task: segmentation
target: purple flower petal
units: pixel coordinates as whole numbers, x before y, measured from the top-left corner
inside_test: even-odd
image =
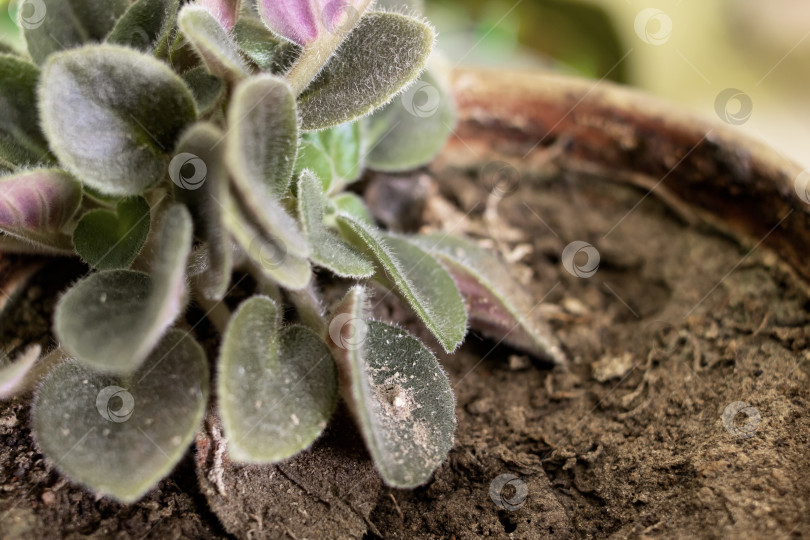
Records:
[[[258,0],[258,7],[263,21],[272,31],[281,37],[298,44],[304,46],[316,40],[321,32],[318,17],[321,11],[319,0]]]
[[[241,5],[241,0],[198,0],[197,5],[207,9],[228,32],[232,31],[237,21]]]
[[[81,187],[71,177],[62,171],[52,170],[35,170],[0,179],[0,229],[11,231],[29,231],[43,233],[59,232],[75,214],[81,199]]]
[[[361,2],[357,0],[318,0],[320,5],[321,21],[327,31],[331,33],[339,33],[344,34],[356,24],[360,17],[357,7]]]
[[[264,22],[277,35],[300,45],[305,46],[317,40],[324,32],[345,34],[360,19],[360,7],[369,5],[369,0],[258,0],[258,7]]]

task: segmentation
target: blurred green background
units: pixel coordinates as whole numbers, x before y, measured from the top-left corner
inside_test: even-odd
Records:
[[[749,118],[746,113],[738,128],[765,141],[806,167],[810,167],[810,95],[807,91],[810,76],[810,0],[666,0],[654,2],[650,0],[425,0],[427,17],[439,28],[439,45],[451,66],[477,65],[529,69],[543,69],[630,84],[716,119],[716,99],[725,89],[734,88],[751,98],[752,110]],[[1,0],[0,35],[5,42],[15,42],[19,33],[9,14],[9,0]],[[725,103],[728,114],[735,115],[744,102]]]
[[[747,105],[735,100],[726,104],[727,114],[739,117],[739,128],[764,141],[807,168],[810,162],[810,0],[668,0],[427,0],[428,16],[440,30],[439,45],[452,65],[479,65],[554,70],[599,80],[604,78],[638,87],[709,117],[717,118],[716,102],[722,91],[733,87],[750,97],[751,115],[739,110]]]

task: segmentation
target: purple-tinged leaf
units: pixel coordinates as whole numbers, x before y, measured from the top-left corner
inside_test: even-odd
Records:
[[[32,345],[25,350],[18,358],[6,364],[0,365],[0,399],[6,399],[22,392],[29,386],[26,383],[26,376],[31,371],[41,354],[41,347],[38,345]]]
[[[560,365],[567,364],[566,356],[548,325],[541,319],[536,311],[539,304],[512,276],[509,268],[495,255],[467,239],[443,234],[411,237],[412,242],[439,258],[453,277],[467,304],[471,327],[496,340],[503,342],[533,355],[547,358]]]
[[[71,246],[69,236],[62,234],[62,230],[73,217],[81,201],[82,193],[80,185],[68,174],[57,170],[46,169],[29,171],[0,179],[0,230],[14,237],[45,247],[68,250]]]
[[[36,170],[0,179],[0,227],[4,230],[28,230],[40,232],[59,232],[73,216],[81,200],[81,189],[78,183],[64,172],[55,170]]]
[[[47,375],[50,370],[64,359],[64,354],[59,348],[41,358],[42,349],[39,344],[29,345],[19,356],[7,363],[1,358],[0,365],[0,399],[7,399],[27,392],[33,389],[41,379]]]

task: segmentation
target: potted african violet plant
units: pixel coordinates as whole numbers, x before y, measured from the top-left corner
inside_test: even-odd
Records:
[[[44,455],[69,479],[127,504],[137,501],[167,475],[187,451],[211,401],[222,428],[230,461],[241,463],[278,463],[308,449],[328,425],[340,395],[350,409],[380,475],[387,485],[406,488],[425,484],[453,446],[454,402],[448,379],[431,351],[407,331],[372,318],[373,292],[364,284],[371,279],[400,296],[448,354],[458,349],[471,325],[535,354],[563,363],[564,355],[541,323],[523,315],[519,287],[506,280],[497,257],[466,239],[449,235],[407,236],[390,233],[376,225],[351,187],[368,167],[386,171],[410,170],[431,162],[452,130],[453,108],[438,75],[426,70],[436,33],[413,9],[395,2],[241,1],[122,0],[76,5],[61,1],[44,2],[37,22],[22,20],[29,57],[7,54],[0,57],[3,127],[0,227],[4,253],[31,252],[81,257],[88,272],[60,296],[52,324],[58,347],[41,357],[36,345],[2,370],[4,398],[37,386],[32,399],[34,436]],[[217,359],[208,357],[182,319],[190,300],[201,306],[222,335]],[[245,269],[257,282],[257,293],[231,309],[226,302],[235,288],[234,269]],[[317,287],[330,276],[349,281],[343,301],[326,306]],[[421,92],[438,101],[431,115],[421,114],[414,96]],[[411,108],[385,106],[403,92],[410,92]]]

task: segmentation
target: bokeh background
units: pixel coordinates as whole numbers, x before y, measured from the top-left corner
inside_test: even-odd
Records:
[[[548,70],[632,85],[702,114],[728,120],[803,165],[810,168],[810,0],[504,0],[425,0],[427,15],[440,31],[439,46],[451,65],[466,66],[475,65]],[[0,0],[0,40],[17,43],[18,31],[9,12],[15,10],[8,0]]]
[[[810,0],[664,0],[427,0],[428,16],[440,30],[439,45],[453,65],[481,65],[553,70],[600,80],[607,79],[635,86],[706,116],[728,120],[751,135],[764,141],[807,168],[810,164]]]

